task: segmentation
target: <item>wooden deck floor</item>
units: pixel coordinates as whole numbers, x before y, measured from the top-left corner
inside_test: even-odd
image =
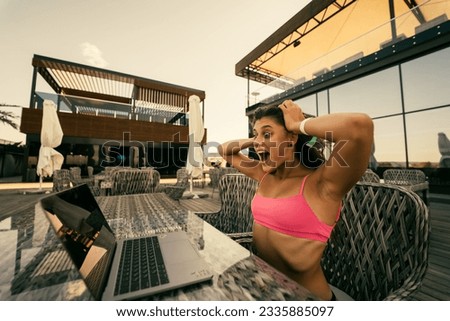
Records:
[[[446,197],[440,197],[438,195],[430,197],[430,215],[431,231],[430,236],[428,268],[422,286],[412,297],[413,300],[431,301],[438,300],[446,301],[450,300],[450,211],[450,198]]]
[[[423,285],[411,298],[412,300],[425,301],[450,301],[450,295],[450,197],[435,195],[431,195],[430,200],[430,210],[431,228],[429,254],[429,266],[424,279]],[[0,220],[4,217],[11,215],[13,213],[18,213],[31,203],[36,203],[39,198],[45,196],[45,194],[24,194],[17,190],[0,190]],[[217,192],[211,198],[211,189],[205,188],[202,192],[209,193],[208,197],[195,199],[180,199],[180,206],[186,209],[198,212],[212,211],[216,211],[220,209],[220,201]]]

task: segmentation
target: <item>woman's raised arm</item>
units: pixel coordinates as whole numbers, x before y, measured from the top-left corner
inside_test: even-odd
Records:
[[[314,118],[305,119],[300,107],[291,101],[285,101],[280,107],[283,111],[284,116],[287,129],[295,133],[312,135],[334,143],[333,149],[329,158],[326,162],[318,171],[318,177],[317,181],[321,188],[328,194],[333,197],[340,198],[358,181],[367,168],[373,142],[373,121],[368,115],[360,113],[338,113],[325,115]]]
[[[219,154],[232,166],[238,170],[242,173],[248,176],[258,180],[262,177],[263,173],[260,165],[258,160],[253,159],[243,154],[242,151],[243,150],[253,146],[254,139],[250,138],[242,139],[233,140],[226,142],[222,144],[218,147]]]

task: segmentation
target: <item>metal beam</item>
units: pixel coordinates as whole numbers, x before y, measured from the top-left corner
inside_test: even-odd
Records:
[[[300,39],[315,29],[320,25],[331,18],[344,9],[357,1],[355,0],[313,0],[299,12],[251,52],[235,65],[235,74],[239,76],[246,77],[248,72],[257,72],[265,62],[273,58],[291,45],[298,45]],[[335,7],[339,10],[331,14],[328,14],[330,5]],[[287,41],[281,41],[278,39],[287,39]]]

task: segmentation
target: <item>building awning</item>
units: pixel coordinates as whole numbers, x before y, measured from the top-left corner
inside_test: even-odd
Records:
[[[313,0],[269,37],[235,65],[235,74],[248,79],[285,90],[363,57],[374,53],[387,46],[391,46],[400,40],[411,37],[425,30],[444,22],[450,14],[450,1],[434,0],[385,0],[381,1],[367,0]]]

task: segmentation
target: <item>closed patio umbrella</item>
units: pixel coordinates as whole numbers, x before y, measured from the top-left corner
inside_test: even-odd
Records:
[[[202,118],[200,110],[200,98],[194,94],[189,97],[189,144],[188,157],[186,167],[187,171],[190,176],[190,192],[192,193],[193,178],[200,177],[203,175],[203,153],[202,149],[201,144],[204,134],[204,127]]]
[[[63,132],[58,117],[55,103],[50,100],[44,100],[42,123],[40,138],[41,142],[37,167],[37,173],[40,177],[40,190],[42,187],[42,183],[43,177],[49,177],[53,175],[54,170],[61,169],[64,159],[63,155],[56,151],[54,148],[60,145],[63,137]]]

